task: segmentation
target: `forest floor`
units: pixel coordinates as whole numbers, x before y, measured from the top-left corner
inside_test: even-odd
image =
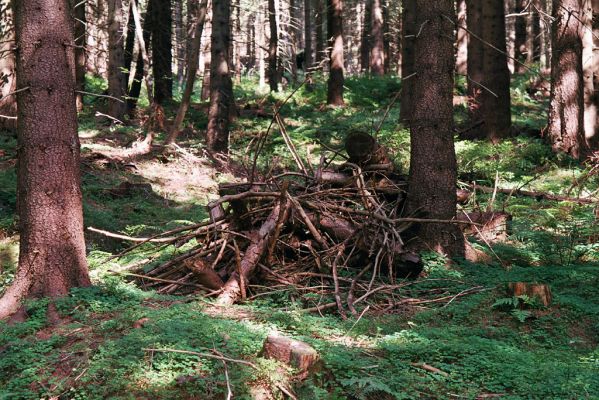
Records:
[[[266,336],[274,330],[312,345],[322,357],[323,368],[305,382],[293,382],[292,389],[297,399],[599,399],[599,231],[592,206],[511,196],[478,194],[464,207],[469,210],[491,207],[513,214],[510,239],[489,250],[483,242],[474,245],[489,253],[491,261],[485,264],[458,261],[447,268],[445,260],[432,253],[424,254],[425,270],[422,277],[400,290],[403,296],[434,297],[447,296],[447,300],[418,306],[402,306],[380,314],[359,308],[362,317],[344,320],[332,312],[304,313],[305,305],[331,301],[287,287],[263,288],[249,286],[256,298],[221,311],[210,300],[191,296],[162,295],[139,287],[122,274],[132,266],[167,259],[184,249],[148,243],[118,259],[110,257],[128,247],[130,243],[87,231],[86,236],[93,287],[73,290],[70,296],[56,302],[64,321],[56,326],[46,323],[46,300],[30,301],[28,321],[10,326],[0,322],[0,399],[225,399],[230,388],[235,399],[249,398],[251,387],[271,387],[279,399],[286,375],[277,363],[262,356],[261,351]],[[268,126],[275,107],[291,94],[290,88],[275,96],[258,91],[253,81],[244,81],[235,88],[240,113],[230,138],[235,168],[227,169],[204,154],[202,134],[206,123],[205,104],[196,99],[188,118],[194,125],[186,128],[177,149],[126,160],[125,149],[145,135],[138,122],[124,127],[109,127],[94,117],[95,110],[102,107],[101,101],[92,97],[80,120],[85,226],[135,236],[145,236],[206,219],[205,203],[217,197],[218,183],[240,180],[248,160],[247,144]],[[526,94],[527,76],[513,81],[512,98],[514,126],[519,134],[496,145],[480,142],[457,141],[456,146],[461,181],[473,181],[490,186],[517,187],[573,196],[597,195],[599,176],[590,174],[591,167],[554,154],[538,135],[545,121],[546,103]],[[399,105],[391,102],[401,85],[395,77],[378,79],[351,78],[346,81],[347,107],[338,110],[324,106],[326,84],[320,79],[311,87],[302,86],[280,110],[290,135],[303,157],[318,163],[321,143],[338,148],[348,131],[359,129],[377,133],[377,139],[393,151],[396,166],[407,172],[409,160],[409,132],[397,125]],[[18,254],[15,216],[16,186],[16,139],[9,135],[0,135],[0,293],[13,279]],[[554,300],[548,308],[526,298],[511,298],[506,291],[507,282],[533,282],[550,284]],[[258,161],[260,170],[294,168],[282,139],[273,133]],[[196,355],[144,350],[148,348],[186,350],[252,362],[254,366]],[[456,121],[463,122],[466,112],[464,105],[456,105]],[[91,80],[90,89],[101,93],[103,81]],[[453,297],[471,288],[481,289],[470,295]],[[167,118],[175,112],[175,105],[166,108]],[[464,96],[460,84],[455,96]],[[122,182],[139,184],[127,188]]]

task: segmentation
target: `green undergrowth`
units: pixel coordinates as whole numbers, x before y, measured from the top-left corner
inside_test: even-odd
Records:
[[[122,273],[143,261],[150,268],[187,250],[196,243],[164,246],[148,243],[118,259],[108,259],[125,248],[128,243],[87,232],[89,263],[95,287],[75,290],[55,303],[63,322],[50,326],[46,319],[47,299],[28,302],[29,320],[14,325],[0,324],[0,399],[150,399],[226,399],[228,381],[236,399],[249,399],[251,386],[269,386],[283,398],[277,388],[283,378],[278,364],[261,356],[264,338],[273,330],[307,342],[319,351],[324,367],[306,382],[293,384],[298,399],[470,399],[498,397],[504,399],[599,399],[599,231],[592,206],[500,194],[475,193],[463,207],[465,211],[492,209],[511,213],[509,242],[489,246],[482,241],[472,244],[490,256],[487,265],[460,261],[448,268],[444,259],[433,253],[422,254],[426,264],[424,277],[396,291],[402,298],[445,299],[383,313],[367,312],[361,317],[342,320],[333,313],[312,314],[302,311],[306,304],[333,302],[333,298],[304,298],[291,286],[217,314],[209,301],[189,296],[166,296],[134,286]],[[268,129],[273,111],[287,100],[280,110],[288,132],[301,155],[318,165],[322,144],[341,149],[345,135],[356,130],[372,133],[391,150],[395,164],[406,174],[409,164],[409,131],[398,125],[400,103],[392,101],[402,86],[398,77],[346,79],[346,108],[325,107],[326,81],[318,75],[311,85],[304,84],[290,97],[294,86],[272,95],[245,77],[234,91],[240,114],[234,121],[231,139],[233,160],[249,166],[257,137]],[[94,116],[106,100],[86,96],[87,109],[80,118],[80,134],[85,138],[82,173],[85,225],[140,237],[206,219],[205,197],[182,201],[172,198],[159,181],[146,179],[140,167],[96,169],[91,161],[94,151],[128,145],[145,133],[136,125],[113,129],[99,123]],[[571,197],[597,194],[599,179],[589,167],[553,153],[542,138],[527,134],[509,138],[494,146],[482,141],[456,141],[460,183],[544,191]],[[0,292],[11,282],[16,261],[16,176],[14,164],[17,142],[11,135],[0,135],[0,272]],[[545,105],[526,94],[527,75],[513,80],[512,101],[515,127],[522,132],[536,132],[544,125]],[[275,125],[258,160],[259,168],[287,169],[295,166]],[[181,147],[202,150],[206,103],[194,96],[189,124],[194,132],[182,134]],[[541,283],[550,285],[554,303],[544,308],[533,299],[510,296],[506,288],[509,282]],[[151,189],[116,195],[111,191],[124,181],[151,185]],[[146,349],[189,351],[252,362],[256,368],[198,355]],[[101,79],[89,78],[87,90],[100,94],[106,87]],[[175,115],[179,89],[173,103],[164,107],[168,117]],[[456,106],[456,121],[464,125],[465,109]],[[455,95],[465,95],[464,81],[459,79]]]

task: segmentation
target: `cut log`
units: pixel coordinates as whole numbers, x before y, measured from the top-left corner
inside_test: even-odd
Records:
[[[392,170],[393,165],[388,155],[388,152],[386,148],[378,143],[372,136],[367,133],[361,132],[353,132],[348,135],[345,142],[345,149],[349,157],[349,162],[362,166],[366,166],[375,164],[380,165],[390,165]]]
[[[244,279],[247,283],[268,246],[270,236],[274,231],[278,221],[281,207],[289,207],[289,200],[281,201],[281,200],[276,203],[268,217],[257,232],[250,235],[251,239],[251,243],[246,250],[239,269]],[[231,305],[238,301],[241,295],[241,291],[238,274],[235,271],[230,277],[224,286],[222,292],[217,299],[217,304],[222,305]]]
[[[552,301],[552,296],[551,291],[549,286],[545,284],[537,284],[521,282],[513,282],[508,284],[509,293],[514,296],[518,296],[525,295],[531,298],[536,298],[546,307],[550,305]]]
[[[509,214],[504,212],[473,212],[464,214],[458,216],[457,219],[461,221],[475,223],[472,225],[462,225],[465,236],[473,236],[487,243],[505,242],[507,240],[510,233],[510,223],[513,217]]]
[[[305,379],[310,373],[317,372],[320,368],[320,358],[316,350],[307,344],[303,342],[274,333],[268,336],[264,344],[262,352],[265,358],[274,359],[297,370],[298,374],[294,377],[297,379]]]

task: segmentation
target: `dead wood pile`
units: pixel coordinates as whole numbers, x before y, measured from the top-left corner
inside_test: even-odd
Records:
[[[405,305],[419,304],[419,299],[397,297],[395,291],[414,282],[395,279],[418,276],[423,268],[420,258],[406,249],[407,232],[412,224],[433,221],[401,216],[406,192],[406,179],[395,171],[386,149],[367,134],[357,133],[349,136],[346,142],[347,161],[334,169],[330,162],[341,153],[336,150],[322,156],[319,167],[314,168],[300,159],[292,144],[288,145],[301,172],[286,172],[251,183],[224,184],[220,186],[220,198],[208,204],[211,219],[207,222],[163,233],[155,237],[139,239],[135,247],[149,241],[187,247],[165,263],[144,265],[129,273],[145,286],[166,294],[200,293],[215,296],[221,305],[230,305],[240,300],[280,292],[303,299],[308,310],[319,311],[335,307],[343,317],[348,313],[358,316],[357,304],[383,311]],[[441,297],[437,301],[449,300],[452,296]]]

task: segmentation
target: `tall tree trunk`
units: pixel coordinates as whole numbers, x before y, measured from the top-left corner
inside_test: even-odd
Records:
[[[150,67],[147,62],[147,53],[144,60],[144,52],[142,49],[141,43],[138,43],[139,50],[135,70],[134,77],[128,93],[127,104],[127,111],[131,116],[134,114],[141,91],[142,82],[145,74],[146,83],[148,84]],[[151,33],[152,15],[151,2],[149,2],[143,24],[142,32],[143,44],[146,53],[149,49],[151,38]],[[135,36],[138,37],[137,26]],[[152,89],[147,92],[151,95]]]
[[[484,45],[482,41],[482,24],[478,23],[470,23],[469,28],[470,32],[468,40],[468,54],[467,63],[468,83],[467,87],[468,91],[468,103],[469,117],[471,125],[477,125],[483,118],[481,107],[481,101],[483,89],[482,85],[484,77],[483,66],[483,59]],[[467,21],[482,21],[482,5],[480,1],[476,0],[467,0]],[[468,133],[468,138],[481,138],[485,136],[483,128],[475,128]]]
[[[241,4],[240,0],[236,0],[234,8],[235,10],[235,30],[233,44],[233,50],[234,54],[233,61],[235,76],[235,82],[239,84],[241,81],[242,72],[241,51],[242,46],[241,46],[243,38],[242,39],[241,22]]]
[[[330,51],[330,64],[328,84],[327,103],[330,105],[340,106],[344,105],[343,93],[344,87],[344,56],[343,33],[343,4],[342,0],[328,0],[328,8],[327,12],[329,35],[330,41],[329,45]]]
[[[163,104],[164,101],[172,99],[172,86],[173,82],[172,65],[172,29],[171,0],[149,0],[152,5],[151,9],[153,14],[151,27],[152,31],[152,63],[154,79],[154,101],[158,104]]]
[[[581,32],[583,49],[582,48],[583,71],[584,95],[584,133],[586,145],[585,149],[591,149],[596,148],[599,141],[599,135],[597,135],[597,124],[598,112],[595,97],[594,72],[596,72],[598,60],[594,56],[593,19],[593,9],[591,0],[582,0],[582,21],[584,25]]]
[[[516,70],[515,64],[516,52],[516,17],[506,18],[506,48],[508,56],[508,70],[513,74]],[[516,4],[518,0],[505,0],[504,5],[505,15],[514,14],[516,10]],[[477,3],[472,5],[477,7],[482,11],[482,5],[480,1],[468,0],[472,3]],[[482,36],[482,26],[478,26],[477,30]],[[476,25],[482,25],[481,23]]]
[[[515,16],[515,58],[517,61],[515,64],[515,73],[524,73],[526,70],[523,65],[527,60],[527,16]],[[530,11],[528,6],[529,4],[529,0],[517,0],[515,13],[522,13]]]
[[[309,71],[313,67],[314,59],[313,52],[312,29],[312,0],[304,0],[304,39],[305,45],[304,49],[305,59],[305,65],[304,70]]]
[[[384,26],[383,13],[382,0],[371,0],[371,35],[370,33],[371,40],[369,65],[371,74],[377,76],[383,76],[385,72],[385,50],[383,24]]]
[[[183,4],[183,0],[174,0],[173,9],[175,29],[175,45],[176,65],[177,69],[176,78],[179,85],[183,85],[184,75],[185,55],[186,45],[184,35]]]
[[[453,0],[439,0],[432,2],[425,0],[416,0],[415,4],[418,11],[416,22],[417,27],[425,25],[414,42],[414,63],[417,74],[413,79],[412,89],[413,93],[412,115],[410,127],[411,147],[409,185],[407,201],[407,214],[421,213],[427,218],[452,219],[456,217],[456,200],[457,166],[453,140],[453,75],[455,64],[453,42],[453,24],[440,15],[453,16]],[[462,256],[464,252],[464,242],[463,235],[455,224],[427,224],[419,225],[416,234],[418,238],[416,242],[416,249],[429,249],[451,256]]]
[[[127,93],[127,85],[126,76],[124,72],[124,32],[123,7],[122,0],[108,0],[109,30],[109,52],[108,75],[108,92],[111,97],[109,100],[109,107],[108,114],[115,119],[122,121],[126,112],[125,94]]]
[[[539,27],[540,31],[539,38],[539,60],[540,68],[544,69],[548,67],[549,60],[547,56],[548,50],[548,43],[549,41],[548,32],[550,32],[550,24],[545,16],[541,15],[539,19]],[[535,0],[533,4],[535,7],[535,11],[539,12],[546,12],[546,0]]]
[[[21,82],[27,83],[28,89],[18,93],[18,178],[20,249],[18,270],[14,281],[0,300],[0,319],[4,319],[18,311],[24,298],[45,296],[52,297],[66,296],[71,288],[90,285],[87,266],[83,228],[82,201],[79,171],[80,166],[75,97],[75,59],[73,47],[64,45],[74,42],[68,0],[22,0],[14,3],[16,34],[19,51],[17,62],[17,74]]]
[[[467,75],[468,51],[468,34],[466,30],[457,28],[456,33],[456,46],[457,50],[456,57],[456,72],[461,75]],[[466,0],[457,0],[457,21],[460,26],[468,26],[467,21]]]
[[[325,11],[323,6],[324,0],[315,0],[315,26],[316,30],[315,37],[316,44],[315,49],[315,60],[316,66],[320,68],[325,56],[324,43],[325,45],[324,28],[324,17]]]
[[[208,118],[207,139],[207,146],[210,151],[226,153],[228,151],[230,107],[232,103],[232,84],[229,65],[230,21],[230,0],[213,1],[212,9],[213,13],[212,19],[211,51],[210,86],[210,105]]]
[[[495,142],[509,134],[511,126],[510,93],[510,75],[507,62],[506,51],[504,5],[495,0],[485,0],[482,7],[483,25],[483,40],[494,47],[494,49],[487,45],[483,50],[483,80],[485,88],[481,94],[481,104],[484,126],[487,136],[491,141]]]
[[[266,82],[265,71],[266,68],[265,63],[266,32],[265,23],[268,11],[266,7],[266,16],[265,14],[265,10],[262,6],[258,6],[257,15],[258,36],[256,42],[256,51],[258,62],[259,88],[264,88]]]
[[[12,130],[16,129],[17,123],[17,105],[16,96],[12,95],[6,96],[10,93],[15,92],[17,83],[16,80],[15,54],[13,50],[15,45],[13,15],[9,0],[0,0],[0,17],[3,23],[0,26],[0,49],[1,53],[0,62],[0,115],[4,116],[0,118],[0,128]]]
[[[584,136],[584,91],[582,57],[582,41],[580,33],[581,29],[578,16],[582,15],[579,0],[553,0],[553,15],[554,19],[552,34],[552,83],[547,132],[554,150],[566,153],[575,158],[579,158],[583,152]]]
[[[374,0],[365,0],[364,2],[361,35],[360,58],[360,64],[362,73],[366,73],[369,71],[370,63],[370,44],[371,26],[372,20],[371,16],[372,8],[372,4]]]
[[[417,13],[416,4],[416,0],[403,0],[402,25],[403,28],[402,33],[402,89],[400,101],[400,121],[409,123],[411,116],[412,94],[411,84],[415,70],[414,59],[414,40],[417,34],[416,25],[416,19]]]
[[[188,64],[185,87],[181,102],[171,131],[166,141],[166,144],[174,143],[176,140],[189,107],[199,63],[198,62],[204,23],[206,18],[208,0],[202,0],[199,7],[195,7],[197,14],[187,16],[195,21],[193,22],[194,30],[193,43],[191,50],[188,54]]]
[[[129,14],[127,22],[127,31],[125,43],[124,54],[124,73],[126,77],[127,87],[129,87],[129,83],[131,74],[131,69],[132,67],[135,48],[136,39],[135,28],[135,23],[132,4],[133,1],[135,1],[137,5],[137,0],[130,0],[128,10],[129,10]]]
[[[76,95],[76,103],[77,111],[79,112],[83,110],[83,95],[82,91],[85,91],[86,59],[86,52],[85,48],[86,44],[86,2],[71,0],[70,4],[71,4],[74,20],[75,53],[76,67]]]
[[[391,64],[391,46],[390,23],[389,6],[386,0],[381,0],[383,13],[383,38],[384,60],[384,72],[385,74],[390,72]]]
[[[270,34],[269,38],[268,55],[268,79],[271,92],[272,91],[278,91],[279,78],[278,63],[278,37],[277,16],[275,0],[268,0],[268,10],[269,30]]]

